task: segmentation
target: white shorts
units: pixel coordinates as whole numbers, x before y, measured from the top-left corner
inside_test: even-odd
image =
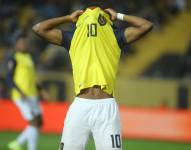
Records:
[[[85,150],[86,144],[90,135],[92,135],[95,143],[96,149],[97,150],[121,150],[122,148],[121,133],[120,121],[118,109],[115,99],[111,98],[99,100],[91,100],[79,98],[75,98],[75,100],[70,107],[67,113],[66,119],[65,119],[63,132],[61,142],[61,150]]]
[[[19,109],[21,113],[25,120],[26,119],[28,121],[30,121],[34,119],[34,117],[35,117],[41,114],[41,109],[39,104],[38,99],[37,97],[31,97],[33,96],[29,97],[27,98],[29,99],[25,100],[19,99],[14,101],[16,105]]]

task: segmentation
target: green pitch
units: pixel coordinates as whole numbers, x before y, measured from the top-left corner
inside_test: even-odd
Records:
[[[137,140],[123,140],[123,150],[191,150],[191,144],[179,143],[163,142],[155,141]],[[58,135],[51,135],[41,134],[39,138],[39,143],[38,150],[58,150],[60,140],[60,136]],[[12,140],[18,135],[17,133],[5,132],[0,132],[0,150],[8,150],[7,147],[7,143]],[[92,140],[90,140],[86,150],[95,150],[95,148],[94,144]]]

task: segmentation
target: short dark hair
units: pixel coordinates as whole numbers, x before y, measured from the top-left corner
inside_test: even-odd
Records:
[[[107,3],[102,1],[96,0],[82,0],[82,3],[85,7],[86,8],[93,6],[95,6],[99,7],[103,9],[109,7]]]
[[[12,45],[14,46],[19,39],[23,38],[27,38],[27,36],[28,36],[26,31],[24,30],[18,30],[13,34],[12,39]]]
[[[15,37],[15,41],[16,43],[19,39],[23,38],[27,38],[27,33],[23,31],[22,31],[16,35]]]

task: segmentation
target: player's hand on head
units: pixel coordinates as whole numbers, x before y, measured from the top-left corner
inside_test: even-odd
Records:
[[[77,10],[75,11],[71,14],[70,15],[71,21],[75,23],[76,22],[77,22],[79,16],[82,15],[83,11],[84,10]]]
[[[114,10],[110,8],[106,8],[108,9],[103,10],[111,16],[111,20],[114,21],[117,19],[117,12]]]

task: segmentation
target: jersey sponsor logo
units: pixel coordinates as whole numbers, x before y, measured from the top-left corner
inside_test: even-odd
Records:
[[[98,18],[98,21],[101,26],[107,25],[106,24],[107,22],[105,17],[101,14],[100,14]]]

